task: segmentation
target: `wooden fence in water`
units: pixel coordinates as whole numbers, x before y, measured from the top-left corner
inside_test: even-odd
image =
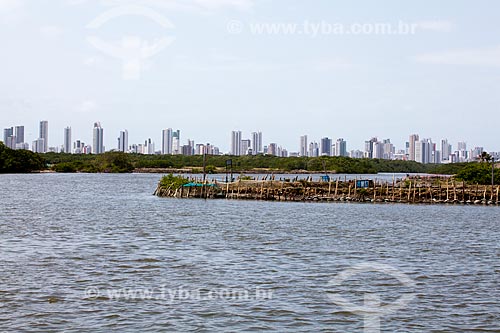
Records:
[[[370,181],[368,187],[359,188],[357,180],[342,180],[338,179],[329,181],[293,180],[271,180],[239,180],[229,183],[210,181],[203,182],[196,179],[189,179],[197,186],[182,187],[174,189],[170,188],[164,188],[159,184],[154,194],[161,197],[181,198],[232,199],[253,200],[309,202],[318,201],[377,202],[404,203],[444,203],[498,205],[500,187],[488,185],[469,185],[446,178],[435,178],[427,179],[423,178],[386,181]]]

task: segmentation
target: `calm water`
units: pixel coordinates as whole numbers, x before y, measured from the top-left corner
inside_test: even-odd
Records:
[[[0,331],[79,332],[126,332],[187,331],[208,332],[235,331],[318,332],[363,332],[363,316],[348,311],[331,300],[330,295],[339,295],[353,303],[362,305],[366,293],[377,293],[384,304],[394,302],[403,295],[414,294],[414,298],[406,307],[380,319],[382,332],[500,332],[500,245],[500,207],[486,207],[385,205],[332,203],[318,204],[160,199],[152,196],[159,175],[78,175],[45,174],[41,175],[0,175]],[[415,285],[403,284],[383,271],[354,274],[338,286],[330,283],[338,274],[360,263],[388,265],[407,275]]]

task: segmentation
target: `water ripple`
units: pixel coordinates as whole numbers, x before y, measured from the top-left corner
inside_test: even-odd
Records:
[[[367,293],[379,293],[384,304],[392,302],[404,294],[413,293],[416,297],[407,307],[381,319],[383,332],[499,332],[500,266],[499,207],[376,205],[337,203],[319,203],[315,204],[238,201],[170,200],[152,196],[159,175],[1,175],[2,195],[0,205],[0,332],[30,331],[101,332],[115,331],[126,332],[190,331],[201,332],[269,331],[284,332],[362,332],[364,319],[333,303],[328,296],[336,293],[357,304],[362,304]],[[335,287],[329,283],[339,273],[361,262],[376,262],[390,265],[407,274],[416,285],[412,287],[403,286],[395,279],[379,273],[358,274],[346,280],[343,285]],[[270,291],[267,298],[206,297],[211,291]],[[154,292],[150,298],[117,299],[106,291],[138,290]],[[185,291],[198,291],[201,297],[181,297]],[[88,292],[99,290],[97,296]]]

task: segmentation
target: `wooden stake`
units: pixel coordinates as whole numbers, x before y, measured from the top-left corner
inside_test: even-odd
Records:
[[[446,190],[446,194],[447,192],[446,196],[446,200],[449,201],[449,182],[447,179]]]
[[[400,196],[399,201],[402,201],[403,188],[402,179],[400,182]]]
[[[410,202],[411,194],[412,184],[411,180],[410,183],[408,193],[408,197],[407,201]]]

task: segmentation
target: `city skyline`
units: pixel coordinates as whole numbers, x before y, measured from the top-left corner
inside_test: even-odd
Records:
[[[108,147],[116,148],[117,144],[116,141],[122,130],[127,129],[130,133],[130,142],[140,143],[146,139],[151,139],[161,149],[163,140],[162,133],[166,128],[159,128],[155,130],[145,130],[134,126],[128,127],[118,127],[112,123],[105,125],[108,133],[112,131],[110,136],[104,136],[103,141],[103,146]],[[327,133],[327,135],[315,131],[311,131],[306,134],[309,140],[312,138],[320,144],[321,139],[327,137],[335,141],[339,138],[346,138],[349,143],[348,151],[355,150],[365,150],[364,144],[367,138],[374,137],[381,139],[389,138],[396,147],[403,147],[408,140],[407,136],[395,137],[385,134],[381,128],[374,132],[383,133],[379,135],[367,134],[359,141],[352,140],[345,129],[338,135]],[[87,129],[96,121],[86,121],[87,130],[81,130],[75,131],[73,122],[65,123],[59,128],[55,128],[51,119],[50,122],[50,130],[48,130],[48,144],[46,148],[58,146],[62,145],[64,141],[64,129],[70,126],[73,139],[77,138],[84,142],[91,144],[93,143],[93,131]],[[291,140],[284,138],[288,137],[288,132],[272,131],[265,134],[266,140],[261,144],[265,145],[275,142],[284,147],[291,152],[300,152],[300,143],[296,143],[306,132],[298,130],[298,135]],[[496,144],[489,146],[477,140],[473,140],[464,136],[453,137],[442,135],[419,134],[419,138],[432,138],[440,143],[442,139],[446,139],[450,142],[456,145],[460,142],[465,142],[470,146],[483,146],[485,151],[500,151],[500,141]],[[31,148],[31,142],[41,138],[45,139],[41,134],[42,126],[39,121],[29,124],[32,126],[24,125],[19,126],[19,123],[7,123],[4,120],[0,125],[3,130],[12,128],[15,134],[16,127],[23,127],[23,137],[26,137],[25,142],[29,143]],[[231,128],[213,132],[226,134],[222,140],[216,140],[217,135],[212,138],[203,136],[200,142],[208,142],[220,148],[222,152],[231,152],[231,140],[227,138],[227,132],[231,132]],[[188,125],[182,129],[185,138],[194,138],[200,136],[190,129]],[[241,131],[246,139],[252,139],[252,135],[256,129],[246,129]],[[416,130],[410,132],[426,133],[428,132]],[[138,133],[149,133],[143,137]],[[264,133],[260,129],[256,132]],[[182,140],[181,145],[186,144]],[[279,136],[283,132],[283,137]],[[75,128],[83,127],[80,125]],[[352,135],[355,137],[359,135]]]
[[[356,158],[400,159],[416,161],[420,163],[450,163],[475,160],[484,151],[489,151],[480,145],[469,145],[463,140],[456,142],[455,146],[446,138],[436,139],[422,137],[418,134],[410,134],[404,146],[399,147],[392,142],[390,138],[382,138],[374,137],[364,141],[364,148],[360,149],[349,146],[349,141],[342,138],[323,136],[317,141],[309,135],[300,135],[296,147],[287,147],[279,142],[268,142],[263,139],[263,133],[259,131],[244,132],[240,130],[231,131],[228,150],[221,149],[215,144],[208,142],[199,142],[190,138],[182,138],[180,129],[174,130],[170,128],[161,130],[161,139],[155,149],[155,140],[150,137],[146,139],[129,145],[129,129],[120,130],[115,143],[106,149],[104,128],[99,121],[95,122],[92,132],[92,144],[85,145],[84,140],[79,139],[72,141],[72,129],[70,125],[63,129],[63,143],[54,145],[46,139],[49,135],[49,121],[44,120],[39,122],[39,134],[37,139],[32,142],[31,151],[43,153],[48,151],[59,152],[80,153],[89,153],[100,154],[107,151],[117,151],[144,154],[173,154],[194,155],[206,153],[210,154],[247,155],[266,154],[284,157],[301,156],[315,157],[320,156],[343,156]],[[3,139],[7,146],[16,149],[29,149],[30,145],[23,142],[25,129],[24,125],[5,127]],[[500,155],[500,150],[488,150],[495,156]]]

